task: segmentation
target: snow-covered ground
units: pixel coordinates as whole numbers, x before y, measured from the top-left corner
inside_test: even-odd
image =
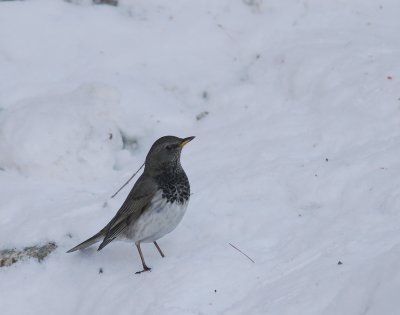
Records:
[[[90,1],[33,0],[0,2],[0,249],[21,248],[55,241],[59,247],[41,263],[29,259],[0,269],[0,311],[1,315],[42,314],[188,314],[399,315],[400,269],[400,2],[396,0],[283,0],[204,1],[122,0],[119,7],[90,5]],[[95,247],[68,255],[65,251],[98,231],[115,214],[130,189],[126,188],[114,199],[109,198],[141,164],[153,141],[164,135],[197,136],[183,151],[182,162],[191,183],[193,195],[183,222],[175,231],[158,242],[168,257],[161,259],[153,245],[142,246],[151,272],[135,276],[142,265],[133,244],[115,242],[98,253]],[[231,243],[255,260],[254,264],[227,243]]]

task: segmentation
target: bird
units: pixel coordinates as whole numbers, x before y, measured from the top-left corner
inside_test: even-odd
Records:
[[[143,270],[136,272],[138,274],[152,270],[146,264],[141,248],[141,243],[153,243],[161,256],[166,257],[156,241],[175,229],[181,221],[186,211],[190,197],[190,186],[188,178],[180,162],[182,148],[196,137],[192,136],[184,138],[173,136],[164,136],[155,141],[151,147],[146,157],[144,171],[138,179],[120,208],[116,214],[106,226],[93,236],[66,252],[69,253],[86,248],[101,241],[97,251],[102,249],[114,240],[124,240],[133,241],[139,253],[142,262]]]

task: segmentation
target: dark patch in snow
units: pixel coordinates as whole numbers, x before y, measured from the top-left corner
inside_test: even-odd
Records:
[[[197,115],[196,116],[196,120],[198,121],[206,117],[206,115],[207,117],[209,113],[208,111],[204,111],[202,112]]]
[[[126,149],[131,152],[135,151],[138,147],[138,142],[136,138],[127,136],[126,134],[121,131],[120,132],[122,139],[123,145],[123,149]]]
[[[54,251],[57,247],[56,243],[50,242],[45,245],[41,246],[26,247],[22,250],[12,249],[8,249],[0,250],[0,267],[10,266],[20,260],[31,258],[35,258],[39,262],[43,261],[43,259],[47,257],[50,253]]]
[[[93,4],[105,4],[107,5],[118,6],[118,0],[93,0]]]
[[[252,8],[253,12],[258,13],[262,12],[261,11],[262,0],[242,0],[243,4],[244,4]]]
[[[340,261],[339,260],[337,264],[339,265],[341,265],[344,264]]]

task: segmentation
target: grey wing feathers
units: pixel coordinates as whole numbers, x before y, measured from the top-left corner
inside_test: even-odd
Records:
[[[107,245],[111,242],[117,238],[117,236],[129,225],[122,222],[120,222],[120,223],[113,227],[109,232],[102,242],[98,248],[98,251],[105,247]]]
[[[115,239],[131,224],[138,218],[147,207],[153,198],[155,194],[157,186],[154,183],[149,177],[144,178],[143,174],[138,180],[130,193],[118,212],[105,228],[106,230],[104,239],[98,249],[99,251]]]
[[[145,176],[142,174],[132,189],[122,206],[112,220],[99,232],[87,240],[70,249],[67,253],[86,248],[95,243],[103,240],[98,249],[100,250],[116,238],[132,223],[136,220],[147,207],[153,198],[157,190],[157,186],[151,177]]]

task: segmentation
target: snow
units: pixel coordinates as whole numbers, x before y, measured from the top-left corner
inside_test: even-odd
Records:
[[[55,241],[59,247],[41,263],[29,259],[0,269],[0,314],[299,314],[368,314],[398,315],[400,236],[400,163],[400,80],[400,38],[398,34],[400,2],[395,0],[369,1],[362,0],[290,1],[275,0],[201,1],[122,0],[119,7],[90,5],[90,1],[33,0],[0,2],[0,249],[21,248]],[[127,187],[113,199],[109,197],[140,167],[152,142],[166,134],[197,137],[183,149],[182,162],[191,183],[192,194],[187,213],[179,227],[158,242],[166,255],[163,259],[151,244],[141,246],[152,272],[134,275],[141,267],[139,255],[131,244],[117,241],[98,252],[94,248],[71,254],[64,252],[94,234],[112,218],[129,191]],[[232,243],[255,260],[254,264],[227,243]]]

